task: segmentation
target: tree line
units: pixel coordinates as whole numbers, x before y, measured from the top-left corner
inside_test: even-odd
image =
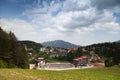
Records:
[[[113,42],[109,43],[102,43],[90,45],[89,46],[79,47],[78,50],[75,50],[68,53],[67,56],[68,61],[70,61],[71,62],[74,58],[79,57],[83,55],[90,55],[90,51],[92,50],[93,51],[101,57],[102,61],[104,61],[106,67],[109,67],[115,65],[120,65],[120,43],[118,42]],[[82,51],[83,48],[85,48],[86,52]]]
[[[15,33],[9,32],[10,33],[5,32],[0,26],[0,68],[28,68],[28,64],[29,65],[27,52],[25,51],[24,46],[19,43],[18,42],[18,41],[15,35],[13,34]]]
[[[109,43],[111,42],[108,42],[104,43],[94,44],[90,46],[88,46],[85,48],[89,50],[93,48],[94,48],[95,53],[96,53],[101,56],[102,56],[103,60],[104,58],[105,66],[107,67],[115,65],[120,65],[120,43],[118,42],[113,42]]]

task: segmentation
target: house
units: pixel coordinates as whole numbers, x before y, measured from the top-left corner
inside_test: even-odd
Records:
[[[46,48],[45,47],[41,47],[40,50],[41,52],[45,52],[46,50]]]
[[[50,47],[41,47],[40,50],[40,52],[44,52],[48,54],[54,50]]]
[[[92,60],[95,61],[99,61],[101,59],[99,55],[97,54],[92,50],[90,52],[91,58],[91,62]]]
[[[73,60],[73,64],[76,66],[74,67],[83,66],[87,66],[89,63],[89,57],[85,55],[74,59]]]
[[[43,58],[38,58],[35,60],[35,64],[34,68],[36,69],[40,68],[44,68],[45,64],[45,59]]]
[[[82,48],[82,52],[86,52],[88,51],[84,48]]]
[[[68,54],[70,51],[77,50],[77,48],[67,48]]]

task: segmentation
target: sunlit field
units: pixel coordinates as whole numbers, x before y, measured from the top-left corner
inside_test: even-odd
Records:
[[[114,67],[110,68],[99,68],[85,69],[73,70],[57,71],[40,70],[36,70],[20,69],[0,69],[0,80],[120,80],[120,67]]]

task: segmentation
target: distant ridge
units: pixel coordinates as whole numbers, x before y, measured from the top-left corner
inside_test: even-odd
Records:
[[[34,42],[34,41],[25,40],[23,41],[19,41],[20,44],[27,46],[27,48],[33,48],[33,50],[38,50],[39,52],[40,47],[41,47],[43,46],[39,43]]]
[[[120,40],[114,42],[119,43],[120,43]]]
[[[66,41],[60,40],[54,40],[56,41],[51,41],[43,42],[42,45],[45,46],[54,47],[67,48],[77,48],[81,46],[76,45]]]

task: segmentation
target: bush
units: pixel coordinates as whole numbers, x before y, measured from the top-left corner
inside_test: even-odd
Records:
[[[30,64],[34,64],[36,62],[35,59],[31,59],[29,62]]]
[[[113,66],[113,62],[111,58],[107,58],[109,59],[105,60],[105,67],[109,67]]]
[[[2,60],[0,60],[0,68],[7,68],[7,63]]]

